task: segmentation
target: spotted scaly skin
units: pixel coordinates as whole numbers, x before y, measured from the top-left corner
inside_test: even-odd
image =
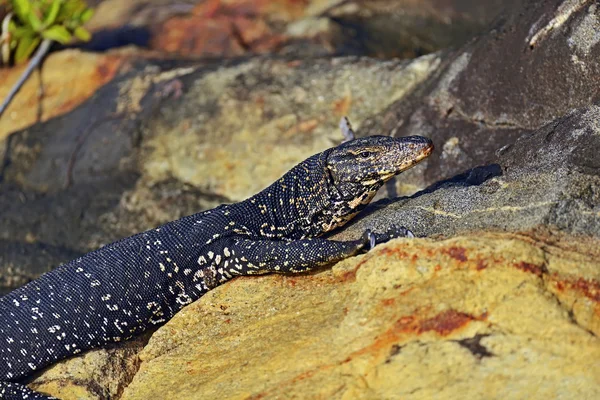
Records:
[[[271,273],[296,273],[336,262],[368,248],[370,242],[385,242],[391,238],[406,235],[407,229],[399,228],[378,234],[367,232],[356,241],[335,241],[319,238],[323,234],[343,225],[367,205],[384,182],[428,156],[433,148],[431,140],[421,137],[392,138],[382,135],[353,140],[313,156],[302,162],[265,190],[244,201],[192,215],[105,246],[59,267],[0,299],[0,399],[50,399],[20,383],[31,374],[66,357],[113,342],[126,340],[170,319],[178,310],[194,301],[211,289],[236,276]]]

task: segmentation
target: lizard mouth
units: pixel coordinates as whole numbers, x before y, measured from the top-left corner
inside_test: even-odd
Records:
[[[418,161],[422,160],[422,159],[427,157],[433,152],[434,148],[433,142],[430,142],[423,150],[421,154],[419,156]]]
[[[362,184],[366,186],[371,185],[377,182],[385,182],[397,175],[411,168],[421,161],[426,158],[431,154],[434,149],[434,145],[431,141],[427,141],[420,151],[414,153],[410,158],[404,160],[396,170],[383,173],[380,173],[377,179],[362,182]]]
[[[433,152],[434,148],[433,142],[429,139],[422,137],[416,136],[403,139],[412,139],[412,141],[405,144],[399,149],[397,155],[391,155],[389,156],[399,158],[400,163],[395,165],[391,161],[389,168],[375,172],[376,176],[372,177],[372,179],[361,180],[360,182],[362,186],[380,185],[397,175],[411,168],[421,161],[429,156]]]
[[[432,142],[428,141],[423,147],[410,158],[406,160],[401,163],[397,173],[400,173],[406,170],[411,168],[418,163],[429,156],[434,150],[434,146]]]

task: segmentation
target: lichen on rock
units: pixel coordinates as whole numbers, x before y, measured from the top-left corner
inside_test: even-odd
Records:
[[[571,275],[598,282],[598,271],[587,277],[596,262],[590,257],[583,261],[572,254],[557,254],[554,245],[540,250],[541,242],[514,234],[478,234],[439,241],[423,240],[397,240],[378,247],[370,253],[344,261],[331,269],[309,276],[242,278],[213,291],[186,309],[155,333],[141,354],[141,368],[123,394],[123,399],[145,399],[159,392],[163,397],[196,398],[394,398],[426,399],[435,397],[454,398],[552,398],[575,392],[579,398],[593,398],[600,395],[596,372],[600,355],[598,302],[581,290],[567,287]],[[580,324],[569,307],[559,299],[568,296],[576,303],[588,303],[589,321]],[[567,273],[548,270],[565,263],[580,266]],[[555,282],[563,282],[560,295]]]

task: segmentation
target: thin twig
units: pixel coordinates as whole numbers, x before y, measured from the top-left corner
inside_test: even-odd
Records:
[[[9,26],[13,16],[12,12],[9,12],[2,21],[2,24],[0,32],[0,42],[2,62],[8,64],[10,56],[10,37]]]
[[[35,54],[29,63],[26,69],[16,83],[11,89],[9,93],[6,98],[0,106],[0,118],[14,97],[18,92],[34,70],[41,62],[49,50],[51,45],[53,41],[49,39],[44,39],[38,48]]]

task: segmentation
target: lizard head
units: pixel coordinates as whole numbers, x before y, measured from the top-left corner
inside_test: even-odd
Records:
[[[331,150],[327,158],[327,167],[332,178],[334,184],[343,194],[352,197],[359,195],[367,189],[378,188],[394,176],[410,168],[431,154],[434,145],[430,139],[419,136],[396,138],[385,136],[370,136],[349,141]]]
[[[394,176],[410,168],[430,155],[433,149],[433,144],[431,140],[425,137],[415,136],[396,138],[385,136],[371,136],[348,141],[330,150],[327,156],[326,164],[330,177],[330,184],[335,187],[337,194],[329,213],[331,220],[323,222],[323,229],[327,231],[342,225],[349,220],[367,204],[371,201],[376,192],[383,184]]]
[[[254,229],[263,236],[284,238],[287,240],[318,236],[343,225],[350,220],[368,204],[382,185],[394,176],[410,168],[431,154],[434,145],[429,138],[415,136],[396,138],[385,136],[375,136],[353,139],[354,133],[347,119],[343,118],[340,126],[347,142],[314,155],[301,162],[268,188],[247,200],[246,205],[258,215]],[[248,210],[242,207],[243,219],[248,219]]]

